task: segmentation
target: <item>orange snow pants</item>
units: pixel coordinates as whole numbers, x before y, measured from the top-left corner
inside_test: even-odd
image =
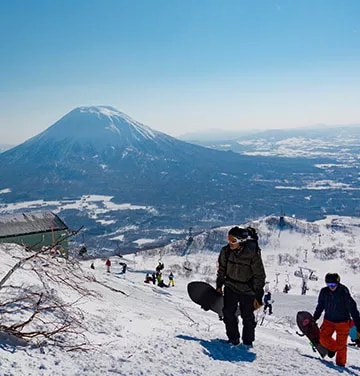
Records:
[[[335,323],[324,319],[322,324],[320,328],[320,343],[330,351],[336,352],[336,358],[335,360],[337,365],[345,366],[347,358],[347,339],[349,332],[349,321]],[[335,331],[336,335],[336,340],[332,337]]]

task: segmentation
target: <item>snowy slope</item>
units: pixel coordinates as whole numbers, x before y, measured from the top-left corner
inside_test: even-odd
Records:
[[[298,310],[315,310],[317,290],[323,286],[323,275],[330,270],[340,270],[330,261],[319,262],[316,266],[320,280],[312,282],[313,286],[306,296],[301,296],[296,281],[302,279],[292,278],[294,286],[288,295],[275,291],[274,315],[265,317],[263,325],[257,327],[255,347],[247,352],[232,348],[218,340],[225,339],[223,323],[211,312],[205,312],[187,298],[186,285],[191,280],[214,280],[217,254],[205,251],[191,255],[190,261],[193,265],[200,264],[190,277],[185,276],[182,266],[185,258],[175,255],[128,255],[124,260],[113,256],[111,273],[106,273],[104,259],[95,259],[95,270],[89,269],[90,261],[81,261],[84,273],[93,277],[104,285],[89,281],[84,284],[98,293],[98,297],[89,297],[80,304],[86,318],[85,322],[88,340],[92,343],[90,352],[66,352],[54,347],[17,346],[3,334],[0,338],[1,347],[0,366],[2,375],[57,375],[61,376],[94,375],[164,375],[168,376],[195,375],[233,376],[238,375],[339,375],[339,370],[331,360],[320,360],[312,350],[307,341],[296,334],[295,315]],[[152,272],[160,257],[165,264],[164,276],[168,275],[171,269],[175,271],[175,287],[163,289],[142,283],[146,272]],[[16,261],[12,256],[21,254],[19,247],[13,246],[9,251],[8,246],[0,245],[1,259],[1,278]],[[351,348],[348,352],[348,366],[343,372],[347,375],[360,375],[360,350]],[[338,271],[359,297],[360,281],[356,273]],[[12,276],[11,283],[33,283],[25,269]],[[296,242],[300,247],[306,236],[291,238],[288,233],[288,244]],[[275,286],[274,275],[268,262],[270,286],[271,291]],[[126,261],[130,270],[123,276],[119,262]],[[263,249],[263,253],[277,253],[275,249]],[[70,300],[74,297],[69,290],[64,296]],[[108,286],[123,291],[127,296],[112,290]],[[1,300],[7,298],[2,293]]]

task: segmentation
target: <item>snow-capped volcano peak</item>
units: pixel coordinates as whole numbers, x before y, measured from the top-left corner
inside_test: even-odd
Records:
[[[79,138],[98,138],[102,139],[110,135],[111,143],[118,142],[117,137],[125,137],[128,141],[131,134],[137,139],[142,137],[148,139],[152,139],[161,133],[154,130],[147,126],[136,121],[126,114],[119,111],[114,107],[100,105],[102,106],[83,106],[76,108],[70,112],[47,130],[53,130],[53,128],[58,128],[58,124],[61,124],[61,132],[65,135],[71,130],[71,137]]]
[[[138,129],[142,130],[145,129],[154,137],[156,132],[149,127],[136,121],[129,116],[122,112],[111,106],[106,106],[100,105],[102,106],[84,106],[76,108],[71,112],[78,111],[81,113],[88,114],[94,114],[98,116],[98,118],[108,117],[111,122],[115,123],[118,121],[124,121]]]
[[[64,162],[68,157],[73,161],[87,160],[93,162],[95,158],[99,166],[108,166],[113,163],[118,167],[119,160],[130,157],[133,159],[160,160],[168,158],[174,159],[173,154],[179,155],[177,151],[184,151],[184,143],[138,122],[127,115],[110,106],[81,106],[72,110],[43,132],[15,148],[14,153],[17,159],[23,159],[43,160],[44,156],[58,165],[60,157]],[[188,146],[192,150],[194,146]]]
[[[101,105],[99,106],[82,106],[75,109],[74,111],[79,110],[80,112],[84,112],[93,113],[109,116],[109,117],[114,116],[119,116],[127,118],[131,118],[125,114],[119,111],[115,108],[111,106],[107,106]]]

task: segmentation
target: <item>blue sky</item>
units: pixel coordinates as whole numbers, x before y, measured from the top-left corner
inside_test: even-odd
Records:
[[[99,0],[13,0],[0,2],[0,143],[19,143],[44,130],[73,108],[85,105],[112,105],[135,119],[156,129],[175,136],[191,131],[217,128],[233,130],[296,127],[317,124],[349,124],[360,123],[360,26],[360,1],[356,0]]]

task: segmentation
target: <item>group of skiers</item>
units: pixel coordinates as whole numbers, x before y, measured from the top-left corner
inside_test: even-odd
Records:
[[[144,283],[150,283],[157,284],[157,286],[162,287],[174,287],[175,285],[174,280],[174,276],[172,272],[171,271],[168,277],[169,282],[166,285],[163,279],[162,272],[163,268],[164,270],[164,265],[160,260],[159,263],[156,268],[154,272],[151,274],[150,273],[146,273]]]
[[[243,347],[248,348],[252,347],[255,339],[255,330],[256,324],[254,312],[263,305],[264,313],[269,308],[269,314],[272,314],[272,303],[271,294],[268,290],[264,298],[265,276],[265,271],[261,256],[261,251],[258,245],[258,236],[251,227],[243,228],[235,226],[228,233],[228,244],[221,249],[218,259],[218,268],[216,282],[216,289],[218,293],[223,295],[224,302],[223,313],[225,328],[229,343],[236,346],[240,345],[240,334],[236,312],[239,306],[242,323],[242,331],[241,338]],[[336,273],[328,273],[325,277],[326,287],[321,289],[313,317],[317,321],[324,311],[324,317],[320,329],[320,342],[328,351],[328,357],[335,357],[336,364],[341,367],[345,366],[347,358],[347,339],[352,324],[352,337],[360,347],[360,316],[358,308],[347,287],[340,283],[340,276]],[[283,290],[286,294],[289,290],[289,286]],[[336,333],[335,340],[332,336]]]
[[[112,264],[110,258],[107,258],[105,262],[106,269],[109,274],[111,271],[111,266]],[[127,264],[124,262],[119,262],[122,268],[122,274],[125,274],[127,270]],[[90,268],[94,270],[95,268],[94,262],[92,262],[90,266]]]

